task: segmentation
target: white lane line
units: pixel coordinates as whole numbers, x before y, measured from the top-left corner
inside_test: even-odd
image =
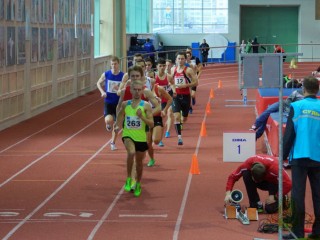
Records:
[[[103,151],[107,145],[112,141],[110,140],[106,143],[94,154],[76,170],[67,180],[63,183],[49,196],[41,203],[29,214],[16,225],[2,240],[6,240],[10,238],[15,232],[27,222],[29,221],[31,217],[35,214],[46,204],[58,193],[78,174],[86,165],[90,163],[92,159],[96,157],[99,153]],[[120,191],[120,195],[123,191],[123,187],[122,190]]]
[[[255,105],[225,105],[225,107],[255,107]]]
[[[100,99],[87,105],[70,114],[51,124],[32,134],[11,145],[4,149],[0,150],[0,154],[6,151],[23,142],[41,132],[42,132],[47,129],[51,127],[68,118],[75,114],[92,105],[100,101]]]
[[[177,240],[178,238],[179,233],[181,225],[182,219],[188,196],[192,179],[192,175],[193,176],[190,172],[189,174],[183,198],[179,212],[177,220],[175,227],[173,236],[173,240]]]
[[[168,214],[119,214],[119,217],[122,218],[167,218],[168,216]]]
[[[97,232],[101,226],[105,221],[109,215],[120,198],[124,191],[124,190],[123,186],[120,191],[118,193],[114,200],[105,213],[96,225],[88,237],[87,240],[92,240]]]
[[[28,169],[33,165],[35,164],[47,156],[60,147],[77,135],[89,127],[94,124],[102,118],[103,117],[99,117],[99,118],[92,122],[88,125],[80,130],[74,134],[72,135],[64,141],[53,148],[49,151],[32,162],[24,167],[24,168],[19,171],[6,180],[0,184],[0,188],[2,187],[9,182],[14,178]]]
[[[177,220],[176,223],[173,235],[173,240],[177,240],[181,226],[181,224],[185,208],[189,192],[193,175],[194,174],[189,173],[189,174],[183,197]],[[196,150],[195,154],[198,155],[199,150],[202,137],[201,138],[201,134],[199,134]],[[203,122],[205,122],[207,116],[207,112],[205,110],[205,116],[204,114]],[[210,103],[210,98],[209,96],[208,103]]]

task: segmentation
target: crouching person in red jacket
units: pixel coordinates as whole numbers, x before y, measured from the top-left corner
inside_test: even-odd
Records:
[[[272,156],[259,154],[260,155],[255,155],[249,158],[244,162],[234,171],[229,175],[226,186],[226,190],[225,203],[227,204],[232,201],[231,196],[231,192],[235,183],[242,177],[245,185],[249,200],[250,208],[257,208],[258,212],[263,212],[263,204],[260,199],[257,189],[268,191],[269,195],[265,202],[265,206],[264,210],[268,213],[274,213],[278,211],[278,179],[279,167],[278,159]],[[283,170],[283,196],[286,196],[290,192],[292,184],[291,180],[289,176],[285,170]]]

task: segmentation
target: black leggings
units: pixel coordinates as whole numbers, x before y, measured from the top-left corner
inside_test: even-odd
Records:
[[[257,189],[258,189],[270,192],[269,193],[269,195],[276,195],[278,191],[278,185],[276,184],[265,181],[260,182],[258,183],[254,181],[253,181],[251,173],[252,172],[248,170],[243,172],[243,180],[245,184],[247,193],[248,195],[250,206],[251,207],[256,207],[257,204],[260,200],[259,193],[258,195]]]

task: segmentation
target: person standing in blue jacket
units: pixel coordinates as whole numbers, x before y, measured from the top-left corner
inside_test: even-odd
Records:
[[[148,54],[149,52],[148,57],[151,58],[151,59],[154,64],[155,60],[155,56],[154,54],[155,52],[155,48],[150,39],[148,38],[147,38],[145,43],[144,46],[144,50],[148,52]],[[153,67],[155,67],[154,65]]]
[[[320,101],[316,96],[319,91],[319,84],[317,79],[312,76],[303,79],[303,91],[305,98],[297,102],[291,103],[289,115],[286,126],[283,143],[283,160],[289,158],[292,174],[292,191],[291,195],[292,201],[292,233],[283,236],[283,239],[289,239],[304,238],[305,210],[305,195],[307,178],[308,176],[311,188],[314,212],[315,219],[312,228],[312,233],[308,235],[308,239],[320,239],[320,152],[320,143],[319,139],[320,133]]]
[[[97,82],[97,86],[101,94],[104,99],[104,113],[106,128],[107,132],[112,130],[112,137],[110,147],[112,151],[117,149],[115,143],[117,135],[113,129],[113,124],[116,119],[116,108],[119,100],[119,96],[117,94],[122,79],[124,74],[120,69],[120,61],[118,57],[115,56],[111,58],[111,69],[103,73]],[[103,86],[104,83],[104,88]]]

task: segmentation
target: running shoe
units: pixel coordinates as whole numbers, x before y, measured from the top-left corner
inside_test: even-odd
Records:
[[[113,130],[112,129],[112,128],[108,123],[106,126],[106,130],[109,131]]]
[[[116,143],[112,143],[111,142],[110,147],[112,151],[117,150],[117,148],[115,144]]]
[[[179,138],[178,141],[178,145],[183,145],[183,141],[182,138]]]
[[[151,158],[148,163],[147,166],[150,167],[154,166],[155,162],[155,160]]]
[[[169,138],[170,136],[170,132],[168,131],[166,131],[165,136],[165,138]]]
[[[160,141],[158,145],[160,147],[164,147],[164,145],[162,141]]]
[[[257,129],[255,124],[253,124],[249,130],[252,131],[256,131],[256,129]]]
[[[260,202],[258,202],[257,205],[257,212],[259,213],[263,213],[264,211],[263,204]]]
[[[137,182],[139,183],[136,183],[136,186],[134,191],[134,195],[135,197],[139,197],[141,194],[142,189],[141,188],[141,183]]]
[[[193,111],[192,107],[190,107],[189,112],[191,115],[193,112]]]
[[[133,191],[135,190],[136,186],[136,180],[135,179],[131,179],[131,183],[130,190]]]
[[[125,191],[128,192],[131,190],[131,180],[132,180],[129,176],[126,180],[126,182],[124,188]]]

